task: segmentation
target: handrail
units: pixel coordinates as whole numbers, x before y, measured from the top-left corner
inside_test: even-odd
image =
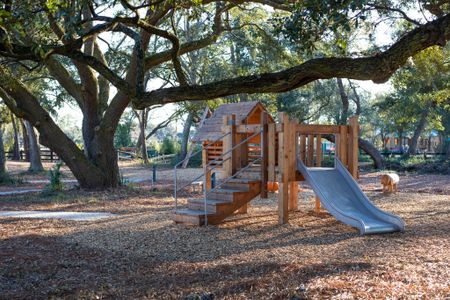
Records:
[[[228,132],[206,145],[201,145],[201,149],[192,154],[188,157],[186,157],[175,165],[174,168],[174,190],[175,206],[175,210],[177,210],[177,193],[180,189],[177,188],[177,167],[183,163],[185,161],[196,155],[206,149],[210,146],[216,143],[228,135],[232,133]],[[200,176],[195,179],[184,186],[181,188],[184,188],[189,185],[193,182],[201,177],[202,176]]]
[[[223,153],[216,158],[205,165],[203,173],[187,183],[180,188],[178,188],[177,181],[177,168],[186,158],[174,166],[174,188],[175,208],[175,212],[178,209],[177,192],[183,189],[202,177],[204,178],[204,182],[206,182],[206,170],[211,171],[218,167],[218,165],[223,163],[231,158],[231,156],[224,159],[223,158],[230,153],[240,146],[247,142],[251,139],[262,133],[263,129],[262,128],[257,132],[256,132],[240,142],[227,151]],[[241,169],[226,180],[222,182],[216,187],[208,191],[214,190],[221,186],[254,164],[256,161],[261,159],[261,157],[251,162],[245,167]],[[207,194],[206,186],[204,186],[205,215],[205,225],[207,225],[207,207],[206,200]],[[209,146],[216,143],[220,139],[217,139],[205,146],[201,146],[203,148],[190,156],[191,157],[195,155],[202,150],[207,148]],[[229,132],[219,137],[221,139],[225,137],[231,133]],[[215,165],[212,167],[210,166]]]
[[[258,161],[262,160],[262,157],[260,157],[250,162],[249,163],[249,164],[243,168],[242,168],[234,174],[213,188],[209,190],[206,194],[210,193],[212,191],[216,190],[224,184],[228,182],[232,179],[236,177],[238,175],[252,166]]]
[[[204,174],[202,172],[202,174],[198,176],[192,180],[187,184],[183,186],[182,187],[177,189],[177,192],[183,189],[191,184],[202,177],[203,177]],[[213,165],[213,167],[208,170],[211,171],[218,167],[216,164],[214,167]],[[222,161],[223,162],[228,160],[231,158],[228,158]]]

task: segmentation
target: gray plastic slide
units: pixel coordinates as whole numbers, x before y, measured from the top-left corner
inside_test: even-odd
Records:
[[[335,168],[308,168],[298,158],[297,163],[298,169],[320,199],[323,205],[335,218],[344,223],[354,227],[358,228],[362,235],[367,234],[386,233],[404,230],[404,222],[399,217],[381,210],[374,205],[361,190],[358,184],[340,161],[336,158]]]

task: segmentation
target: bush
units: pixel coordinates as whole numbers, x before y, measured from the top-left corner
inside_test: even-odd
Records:
[[[421,156],[399,157],[401,158],[390,157],[385,160],[385,167],[388,169],[394,170],[402,172],[407,171],[407,172],[430,173],[450,175],[450,160],[446,160],[443,156],[428,157],[427,159],[420,155]]]
[[[43,191],[44,194],[54,194],[54,193],[62,191],[64,188],[63,182],[61,180],[62,174],[60,170],[61,167],[63,163],[62,162],[58,162],[54,167],[54,168],[49,171],[50,181],[50,182],[45,188]]]
[[[172,139],[168,137],[165,137],[162,143],[160,150],[160,154],[163,155],[174,154],[178,152],[179,145]]]

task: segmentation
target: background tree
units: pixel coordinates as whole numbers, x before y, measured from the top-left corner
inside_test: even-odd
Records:
[[[104,188],[118,186],[120,181],[114,143],[114,135],[123,113],[131,102],[137,109],[175,102],[216,99],[236,95],[287,92],[319,79],[344,78],[384,82],[413,55],[433,45],[444,46],[450,37],[450,17],[446,3],[427,3],[426,9],[435,14],[429,21],[410,18],[402,9],[406,7],[419,12],[423,5],[404,1],[389,1],[380,6],[364,1],[330,2],[303,1],[299,2],[276,0],[240,1],[239,6],[233,1],[164,1],[139,3],[123,1],[115,2],[73,1],[69,2],[41,1],[13,1],[3,6],[1,24],[3,37],[0,41],[0,54],[3,59],[0,68],[0,94],[14,114],[31,122],[38,130],[41,143],[52,149],[61,157],[84,188]],[[232,32],[251,25],[247,20],[258,20],[258,25],[251,27],[256,37],[260,37],[261,45],[270,47],[266,40],[278,40],[290,52],[303,54],[284,65],[264,64],[273,52],[260,50],[257,57],[242,47],[234,48],[240,52],[239,62],[259,59],[258,70],[246,66],[244,74],[219,73],[224,77],[211,76],[201,84],[193,85],[188,81],[180,59],[186,53],[207,47],[214,43],[221,45],[227,42],[219,36],[225,32]],[[400,17],[411,24],[391,46],[345,57],[316,56],[312,50],[324,41],[335,42],[328,36],[354,27],[370,27],[381,21],[394,24]],[[43,104],[43,100],[15,73],[17,69],[26,70],[28,74],[37,75],[35,81],[52,83],[61,87],[82,112],[83,151],[58,127]],[[147,90],[144,83],[145,75],[157,67],[166,68],[176,81],[173,87]],[[201,38],[189,42],[180,27],[183,22],[173,22],[181,15],[193,23],[200,23],[205,27]],[[274,11],[263,9],[262,4],[270,5]],[[267,32],[259,28],[276,28]],[[112,85],[118,93],[113,95]],[[126,67],[120,67],[125,61]]]

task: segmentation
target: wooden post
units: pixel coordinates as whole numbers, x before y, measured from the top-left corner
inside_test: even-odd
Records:
[[[230,133],[223,138],[223,153],[227,153],[234,147],[236,138],[236,133],[235,116],[234,114],[230,116],[223,116],[223,123],[225,131],[224,133]],[[223,165],[224,172],[226,177],[232,176],[236,171],[236,161],[235,156],[236,158],[235,150],[234,150],[224,156],[223,159],[224,160]]]
[[[296,151],[296,147],[298,140],[297,131],[296,133],[297,122],[293,121],[290,124],[289,140],[288,142],[289,150],[288,154],[289,160],[289,210],[294,211],[298,209],[298,183],[294,180],[296,180],[295,176],[296,170],[296,159],[297,155]]]
[[[317,135],[316,138],[316,159],[315,163],[316,167],[320,167],[321,166],[322,154],[322,142],[321,135]],[[315,201],[315,210],[316,212],[320,212],[321,204],[320,199],[316,194]]]
[[[300,158],[303,163],[306,164],[306,136],[304,135],[300,135]]]
[[[280,113],[280,119],[282,123],[283,132],[279,134],[279,162],[280,174],[281,178],[279,181],[278,206],[278,210],[279,224],[283,224],[288,223],[288,192],[289,188],[288,184],[289,180],[288,155],[287,149],[288,151],[289,127],[289,120],[287,114],[284,113]]]
[[[358,175],[358,141],[359,129],[358,116],[356,115],[349,118],[349,154],[348,167],[349,171],[354,178],[356,179]]]
[[[298,209],[298,182],[296,181],[292,181],[290,182],[289,183],[289,211],[297,211]]]
[[[267,186],[268,178],[268,117],[267,112],[263,111],[261,115],[261,119],[260,123],[261,127],[261,138],[260,142],[262,159],[261,160],[261,191],[260,198],[268,198]]]
[[[310,134],[309,136],[308,134],[308,146],[307,151],[308,149],[307,160],[307,165],[308,167],[312,167],[313,166],[314,156],[314,135]]]
[[[273,182],[277,181],[276,180],[275,175],[276,153],[276,125],[277,124],[273,123],[268,125],[268,181]]]
[[[338,154],[339,159],[340,159],[344,166],[348,166],[348,126],[344,125],[340,125],[339,128],[340,135],[339,144],[340,144],[339,149],[340,150]]]
[[[203,149],[202,152],[202,161],[204,172],[206,176],[206,180],[204,183],[204,189],[208,190],[207,191],[211,189],[211,172],[210,168],[207,167],[208,161],[208,154],[207,149]]]

